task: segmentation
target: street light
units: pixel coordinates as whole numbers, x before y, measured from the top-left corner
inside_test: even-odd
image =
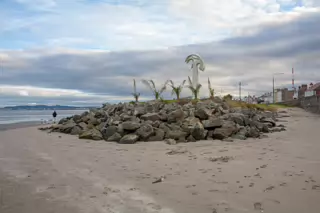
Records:
[[[285,73],[273,73],[273,103],[275,103],[275,75],[280,75]]]

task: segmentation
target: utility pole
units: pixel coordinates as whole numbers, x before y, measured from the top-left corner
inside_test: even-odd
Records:
[[[275,102],[275,92],[274,83],[275,79],[273,74],[273,105]]]
[[[239,98],[241,102],[241,82],[239,82]]]

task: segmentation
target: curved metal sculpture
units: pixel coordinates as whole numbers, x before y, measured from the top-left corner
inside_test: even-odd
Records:
[[[199,73],[198,69],[202,71],[206,70],[205,69],[205,65],[203,59],[197,54],[190,54],[185,60],[185,62],[188,64],[191,60],[192,64],[191,68],[192,70],[192,79],[193,87],[196,88],[199,83],[198,77]]]

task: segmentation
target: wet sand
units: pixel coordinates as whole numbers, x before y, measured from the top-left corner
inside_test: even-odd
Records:
[[[4,124],[0,124],[0,131],[2,131],[14,129],[30,127],[42,125],[40,121],[30,121],[28,122],[22,122],[16,123]]]
[[[9,130],[0,132],[0,213],[45,213],[49,212],[70,213],[76,212],[95,213],[138,213],[142,212],[149,213],[213,213],[230,212],[235,213],[254,212],[287,213],[318,213],[320,208],[320,148],[319,131],[320,117],[297,109],[289,109],[290,117],[280,118],[285,122],[278,122],[286,126],[288,131],[268,134],[269,138],[230,142],[212,141],[204,141],[171,146],[161,142],[153,142],[124,145],[101,141],[80,140],[73,136],[39,131],[36,127],[32,127]],[[162,175],[166,176],[165,181],[155,184],[151,183]]]

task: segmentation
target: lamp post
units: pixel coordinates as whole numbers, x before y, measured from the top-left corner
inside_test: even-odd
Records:
[[[280,75],[285,73],[273,73],[273,103],[275,103],[275,75]]]

